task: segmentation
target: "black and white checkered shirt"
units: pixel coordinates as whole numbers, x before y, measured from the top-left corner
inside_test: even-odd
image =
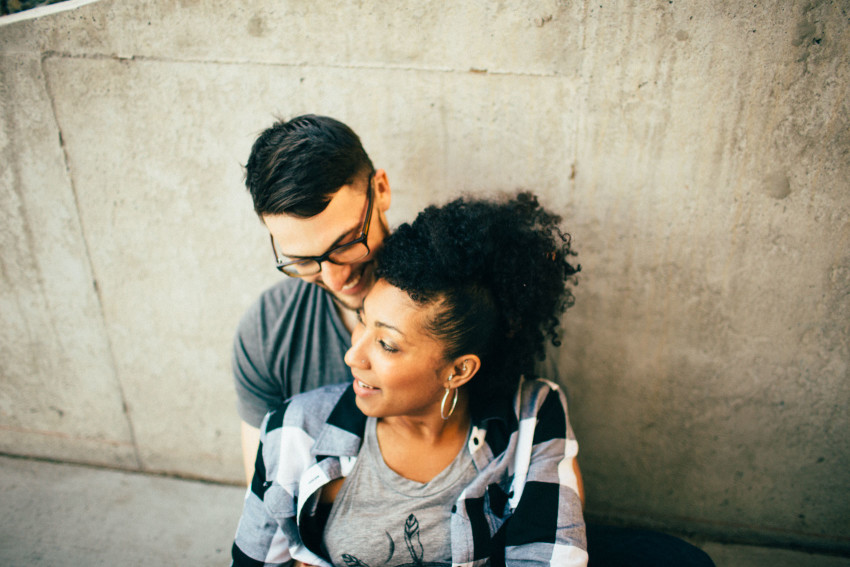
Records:
[[[578,446],[569,423],[565,396],[556,384],[543,380],[524,381],[513,401],[482,416],[473,416],[468,449],[478,474],[461,493],[451,513],[451,556],[454,566],[500,565],[505,564],[574,566],[587,565],[585,529],[574,467]],[[331,566],[320,554],[321,526],[315,520],[321,488],[329,482],[348,475],[357,459],[367,418],[357,409],[352,385],[330,386],[296,396],[264,418],[254,478],[247,493],[232,552],[234,566],[286,565],[295,559],[314,566]]]

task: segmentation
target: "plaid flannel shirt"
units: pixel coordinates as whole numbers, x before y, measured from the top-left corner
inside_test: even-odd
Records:
[[[486,416],[473,416],[470,438],[467,446],[478,474],[461,493],[452,511],[450,531],[453,566],[508,565],[539,565],[578,566],[587,564],[585,528],[573,464],[578,447],[569,423],[565,396],[556,384],[540,379],[523,382],[512,404],[490,410]],[[232,552],[234,566],[284,566],[295,560],[322,567],[331,566],[320,554],[321,528],[314,522],[321,488],[329,482],[348,475],[357,459],[367,418],[357,409],[352,385],[330,386],[296,396],[264,418],[254,477],[247,493]]]

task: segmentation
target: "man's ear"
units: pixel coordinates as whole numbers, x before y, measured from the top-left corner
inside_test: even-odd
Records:
[[[477,373],[480,369],[481,365],[480,359],[477,355],[471,354],[461,356],[456,358],[452,366],[452,378],[451,382],[446,382],[445,387],[454,388],[462,386],[471,380]]]
[[[373,177],[374,189],[374,199],[380,212],[385,212],[389,209],[391,202],[391,190],[386,171],[383,169],[377,169]]]

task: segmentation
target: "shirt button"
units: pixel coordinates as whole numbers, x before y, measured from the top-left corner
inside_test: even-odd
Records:
[[[453,513],[453,514],[457,512],[457,508],[456,505],[453,505],[451,509],[451,513]]]

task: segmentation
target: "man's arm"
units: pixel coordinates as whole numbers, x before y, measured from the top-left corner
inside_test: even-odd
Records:
[[[252,480],[260,437],[260,431],[258,426],[267,412],[278,406],[284,399],[282,377],[275,374],[271,366],[272,353],[269,345],[274,343],[273,328],[267,326],[267,322],[278,317],[277,302],[273,301],[275,288],[271,288],[262,294],[241,318],[234,337],[232,357],[232,368],[237,399],[237,406],[241,421],[241,440],[244,470],[249,487]]]
[[[254,473],[255,463],[257,455],[257,451],[259,446],[260,432],[258,428],[252,426],[244,421],[241,421],[241,439],[243,458],[243,462],[247,484],[250,486]]]

